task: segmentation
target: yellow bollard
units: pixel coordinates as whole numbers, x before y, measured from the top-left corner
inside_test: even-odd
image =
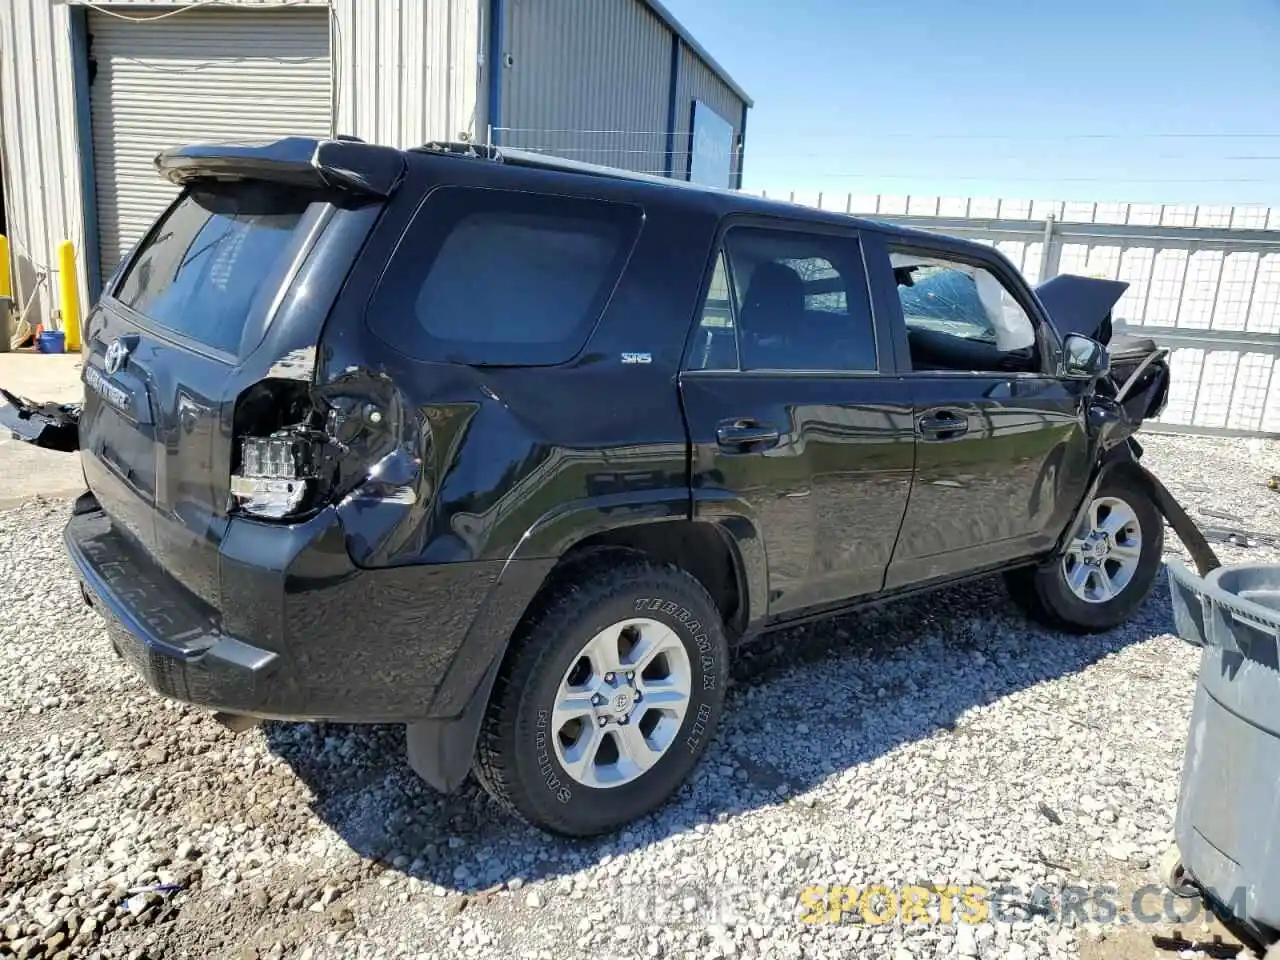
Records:
[[[12,310],[12,290],[9,243],[6,236],[0,234],[0,353],[10,352],[11,346],[11,326],[10,317]]]
[[[76,273],[74,245],[69,241],[62,241],[57,248],[58,280],[62,326],[65,338],[65,348],[67,352],[80,351],[80,325],[81,321],[78,278]]]
[[[10,264],[10,252],[9,243],[6,236],[0,234],[0,299],[12,299],[12,294]]]

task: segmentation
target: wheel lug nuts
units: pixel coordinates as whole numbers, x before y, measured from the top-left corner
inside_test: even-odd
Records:
[[[608,717],[600,717],[598,722],[600,727],[605,727],[608,722]]]
[[[598,693],[592,696],[591,701],[593,705],[598,706],[604,704],[605,698]]]
[[[642,701],[643,695],[641,691],[637,690],[634,696],[634,701],[638,703]]]
[[[632,682],[634,679],[634,672],[629,671],[625,674],[627,682]]]
[[[604,681],[611,684],[615,682],[615,673],[609,672],[604,675]]]
[[[617,723],[620,725],[626,725],[629,719],[626,715],[618,718]]]

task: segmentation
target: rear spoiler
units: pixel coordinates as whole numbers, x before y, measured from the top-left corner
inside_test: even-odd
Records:
[[[270,142],[197,143],[165,150],[155,157],[155,167],[162,177],[179,186],[201,179],[252,179],[273,181],[301,186],[336,189],[381,199],[391,197],[404,175],[407,164],[403,153],[393,148],[371,145],[350,139],[332,140],[290,137]]]
[[[1106,344],[1110,338],[1110,318],[1112,310],[1129,286],[1128,282],[1064,274],[1042,283],[1036,289],[1036,293],[1058,332],[1063,335],[1073,333],[1095,338]]]

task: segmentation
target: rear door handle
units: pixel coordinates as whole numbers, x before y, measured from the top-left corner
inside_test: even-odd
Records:
[[[752,449],[771,446],[777,443],[781,437],[779,431],[752,418],[740,418],[720,422],[716,431],[717,441],[720,446],[735,452],[744,452]]]
[[[922,416],[917,422],[917,431],[923,439],[937,441],[954,439],[964,435],[969,430],[969,420],[965,417],[959,417],[947,412],[939,412]]]

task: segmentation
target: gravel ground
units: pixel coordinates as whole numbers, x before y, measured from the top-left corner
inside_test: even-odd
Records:
[[[1064,918],[1042,909],[1019,909],[993,923],[867,922],[854,910],[833,924],[815,898],[830,886],[1011,884],[1022,890],[1104,882],[1123,886],[1154,882],[1153,865],[1168,846],[1198,655],[1173,636],[1164,581],[1131,624],[1103,636],[1073,639],[1030,626],[992,581],[774,636],[737,660],[728,719],[692,782],[665,808],[619,836],[588,842],[555,841],[503,817],[473,783],[449,798],[430,792],[405,766],[400,728],[274,724],[234,737],[200,711],[154,697],[111,653],[97,617],[83,608],[59,544],[66,502],[34,502],[0,517],[0,953],[28,957],[729,957],[1072,958],[1109,935],[1094,913]],[[1255,529],[1280,535],[1280,497],[1264,484],[1280,467],[1280,449],[1255,442],[1150,437],[1148,462],[1202,522],[1224,522],[1202,510],[1233,513]],[[1280,550],[1223,548],[1224,560],[1280,559]],[[130,893],[160,883],[177,890]]]

